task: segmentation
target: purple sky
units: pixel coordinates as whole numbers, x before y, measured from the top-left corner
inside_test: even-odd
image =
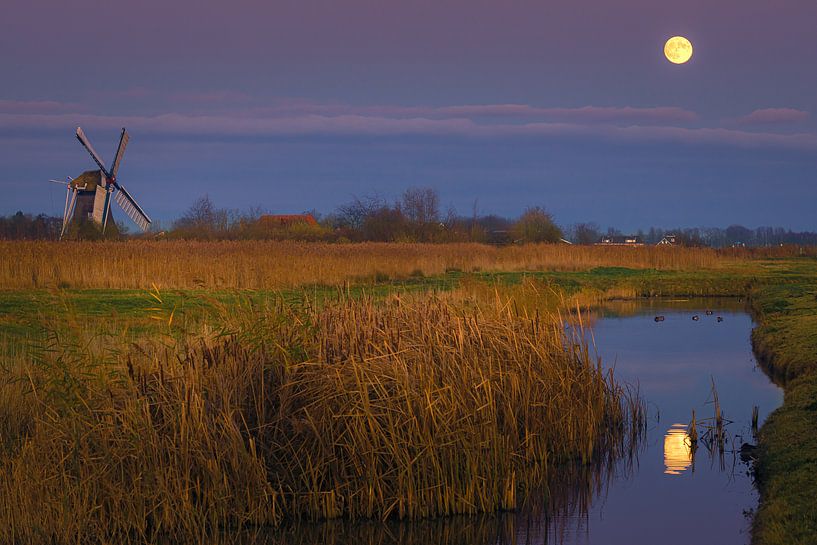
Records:
[[[72,135],[80,124],[105,159],[112,155],[119,127],[127,126],[132,138],[119,178],[152,216],[166,220],[183,211],[194,198],[207,192],[221,207],[261,206],[276,212],[327,211],[354,195],[377,193],[391,199],[411,184],[437,187],[445,203],[468,215],[476,198],[480,211],[514,215],[527,205],[545,205],[563,225],[585,220],[632,229],[654,225],[781,225],[797,229],[817,229],[817,4],[812,0],[694,0],[684,3],[647,0],[544,2],[540,0],[322,0],[129,2],[76,0],[71,2],[4,0],[0,28],[0,211],[61,212],[63,193],[46,179],[74,175],[93,166]],[[663,41],[675,34],[686,35],[695,45],[695,55],[688,65],[672,65],[662,57]]]

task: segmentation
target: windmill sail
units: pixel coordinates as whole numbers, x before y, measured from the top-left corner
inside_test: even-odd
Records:
[[[104,210],[102,224],[102,231],[104,235],[108,221],[110,217],[111,203],[112,202],[111,197],[111,191],[105,190]]]
[[[72,189],[70,184],[66,184],[66,195],[65,199],[63,219],[60,237],[61,238],[67,226],[69,218],[69,205],[71,202]]]
[[[99,166],[106,178],[110,178],[111,177],[109,173],[102,160],[93,148],[84,133],[80,127],[78,127],[76,132],[76,136],[80,143],[84,146],[98,166]]]
[[[103,226],[103,233],[104,231],[104,225],[106,217],[106,208],[108,195],[109,193],[103,185],[98,185],[94,188],[92,205],[91,216],[96,223]]]
[[[123,127],[122,131],[119,144],[116,153],[111,169],[111,177],[116,178],[122,159],[124,152],[129,140],[129,136]]]
[[[118,191],[116,191],[114,197],[116,201],[120,206],[128,217],[130,217],[143,231],[147,231],[151,223],[150,219],[136,202],[125,189],[122,185],[118,185]]]
[[[60,240],[64,235],[66,230],[70,219],[73,215],[75,209],[78,191],[75,186],[73,189],[70,185],[68,190],[71,191],[71,199],[69,205],[68,203],[67,211],[64,217],[62,229],[60,235]]]

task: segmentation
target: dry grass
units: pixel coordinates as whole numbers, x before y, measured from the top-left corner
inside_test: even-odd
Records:
[[[268,308],[228,308],[222,316],[220,334],[159,338],[149,345],[110,351],[109,341],[85,330],[62,332],[32,356],[18,352],[4,374],[0,405],[3,440],[0,455],[0,543],[144,542],[167,538],[183,542],[199,541],[225,527],[278,524],[291,519],[357,518],[409,519],[514,508],[557,477],[556,465],[570,461],[608,466],[640,435],[644,408],[589,356],[587,346],[566,336],[559,317],[518,306],[538,287],[532,284],[509,296],[498,291],[486,296],[463,290],[439,296],[392,297],[380,303],[342,299],[320,307],[291,308],[281,303]]]
[[[557,245],[534,245],[499,247],[476,244],[337,244],[282,242],[201,242],[179,241],[79,242],[0,242],[0,289],[20,289],[54,287],[132,289],[148,289],[154,284],[164,289],[206,288],[271,289],[290,288],[312,284],[341,285],[346,282],[377,278],[407,278],[413,274],[438,275],[448,270],[475,271],[561,270],[566,271],[584,270],[600,266],[682,270],[710,269],[724,267],[740,259],[737,253],[726,257],[711,249],[592,247]]]

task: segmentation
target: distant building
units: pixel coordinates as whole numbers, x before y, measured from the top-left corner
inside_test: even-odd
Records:
[[[663,237],[657,244],[657,246],[674,246],[680,243],[679,242],[677,236],[668,234]]]
[[[594,245],[603,246],[643,246],[644,244],[642,237],[635,235],[606,235],[601,237],[599,241]]]
[[[258,223],[263,226],[269,228],[286,228],[298,225],[318,226],[317,220],[310,214],[293,214],[291,215],[263,215],[258,219]]]

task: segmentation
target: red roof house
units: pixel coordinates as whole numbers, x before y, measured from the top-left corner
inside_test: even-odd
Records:
[[[262,215],[257,222],[262,225],[271,228],[285,228],[300,224],[303,224],[311,226],[318,226],[318,223],[314,217],[310,214],[292,214],[290,215]]]

